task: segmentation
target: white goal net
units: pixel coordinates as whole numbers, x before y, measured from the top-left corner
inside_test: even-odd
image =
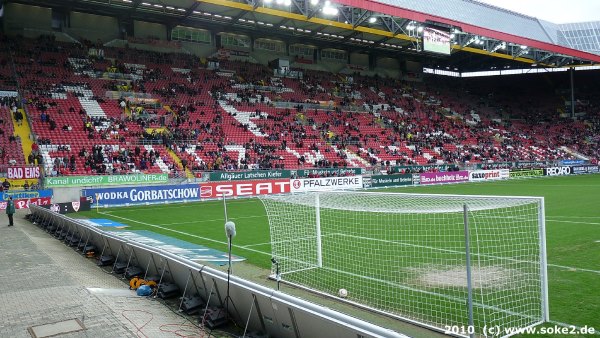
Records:
[[[261,196],[269,221],[273,257],[279,262],[281,281],[337,297],[340,289],[348,290],[344,300],[372,310],[441,330],[454,326],[465,326],[460,335],[467,335],[471,323],[475,334],[483,334],[483,327],[515,328],[535,325],[548,319],[547,288],[545,252],[544,207],[542,198],[406,194],[370,192],[317,192],[304,194]]]

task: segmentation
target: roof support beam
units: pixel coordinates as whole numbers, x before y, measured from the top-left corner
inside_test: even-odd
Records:
[[[294,6],[298,12],[300,14],[306,16],[307,12],[307,2],[306,0],[301,2],[296,0],[291,0],[292,6]]]
[[[196,2],[190,6],[186,11],[183,17],[174,23],[174,26],[181,25],[185,23],[186,21],[200,5],[200,2]]]
[[[395,21],[394,18],[387,16],[382,16],[378,18],[383,22],[383,23],[386,28],[393,34],[395,35],[397,32],[401,31],[404,33],[402,26]]]
[[[353,14],[358,14],[358,16],[357,17],[353,15],[353,21],[350,22],[354,28],[358,26],[368,19],[372,14],[372,12],[367,10],[357,9],[356,8],[354,12],[353,10]],[[358,11],[358,13],[355,12]]]

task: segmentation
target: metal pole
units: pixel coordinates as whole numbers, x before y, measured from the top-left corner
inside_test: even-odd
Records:
[[[316,224],[316,240],[317,260],[317,264],[318,268],[323,266],[322,261],[322,250],[321,235],[320,212],[320,197],[319,193],[315,193],[315,202]]]
[[[574,119],[575,117],[575,96],[574,89],[575,91],[574,78],[575,69],[571,68],[569,69],[570,77],[570,81],[571,101],[571,106],[570,104],[571,112],[571,118]]]
[[[228,320],[229,318],[229,312],[230,292],[230,276],[232,272],[231,267],[231,258],[232,240],[232,236],[229,236],[229,250],[228,259],[229,265],[228,263],[227,280],[227,294],[225,299],[226,303],[225,305],[226,307],[226,314]]]
[[[474,330],[473,307],[472,280],[471,262],[470,255],[469,225],[468,224],[468,208],[466,204],[464,204],[463,207],[464,230],[465,236],[465,241],[466,263],[467,278],[468,300],[468,312],[469,328],[468,332],[470,332],[469,335],[472,338],[474,337]]]
[[[224,192],[222,195],[223,200],[223,204],[224,212],[225,221],[227,224],[228,219],[227,210],[226,201],[226,197]]]
[[[550,320],[549,315],[549,309],[547,269],[546,237],[545,228],[545,203],[544,198],[541,198],[540,203],[538,207],[539,216],[539,229],[540,251],[540,262],[541,282],[542,312],[543,320],[547,322]]]

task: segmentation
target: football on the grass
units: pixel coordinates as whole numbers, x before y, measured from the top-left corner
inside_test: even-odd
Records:
[[[346,289],[342,288],[343,289],[339,289],[338,293],[339,297],[344,298],[346,298],[348,294],[348,291]]]

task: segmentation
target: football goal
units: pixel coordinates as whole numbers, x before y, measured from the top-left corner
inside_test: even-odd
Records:
[[[435,195],[352,191],[348,192],[319,192],[299,194],[261,196],[269,221],[273,256],[279,264],[279,277],[282,282],[334,297],[364,308],[441,331],[453,330],[455,335],[484,335],[484,327],[505,328],[528,327],[548,320],[544,209],[543,198],[521,197]]]

